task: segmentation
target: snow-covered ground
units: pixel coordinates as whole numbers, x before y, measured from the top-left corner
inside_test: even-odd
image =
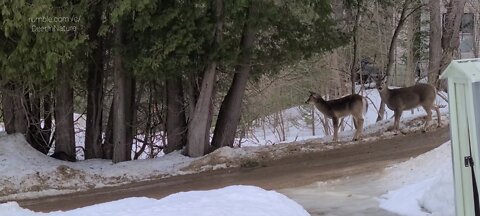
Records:
[[[205,191],[199,191],[183,192],[171,195],[159,200],[145,197],[138,197],[128,198],[111,202],[94,205],[64,212],[60,211],[47,213],[36,213],[20,207],[14,202],[0,204],[0,215],[17,216],[84,216],[88,215],[103,216],[149,216],[153,215],[172,216],[261,216],[308,216],[309,214],[299,204],[283,195],[274,191],[267,191],[257,187],[249,186],[230,186],[220,189]]]
[[[298,188],[285,189],[280,191],[301,204],[308,210],[319,215],[354,215],[377,216],[395,215],[414,216],[455,216],[453,185],[453,178],[451,160],[451,144],[448,142],[427,153],[390,167],[379,173],[374,173],[358,176],[351,176],[329,181],[316,183]]]
[[[74,163],[57,160],[41,153],[32,148],[25,140],[24,136],[19,134],[0,136],[0,186],[0,200],[11,199],[18,199],[24,197],[32,197],[52,194],[69,192],[130,182],[137,180],[150,178],[183,174],[181,169],[187,166],[193,159],[182,155],[178,151],[163,157],[149,160],[143,160],[131,161],[114,164],[109,160],[94,159],[94,160],[79,161]]]
[[[74,127],[75,133],[76,155],[76,160],[85,160],[84,153],[85,146],[86,126],[86,114],[82,114],[74,113]],[[163,146],[164,139],[163,141],[161,137],[163,135],[162,132],[158,132],[157,136],[151,137],[152,141],[156,145]],[[141,143],[135,142],[132,146],[132,158],[134,157],[136,152],[138,152],[141,147]],[[143,152],[139,155],[138,159],[145,159],[149,158],[150,150],[149,148],[145,148]],[[139,133],[136,137],[136,140],[144,140],[144,135]],[[164,155],[163,151],[155,152],[156,157],[160,157]],[[52,147],[49,153],[49,155],[53,154],[54,148]],[[4,130],[1,124],[0,126],[0,131]]]
[[[388,169],[384,180],[389,188],[398,188],[393,190],[391,189],[379,198],[380,206],[382,208],[399,214],[413,216],[421,216],[434,215],[451,216],[455,215],[453,184],[452,162],[451,155],[451,143],[449,142],[427,153],[405,162],[396,165]]]
[[[311,210],[312,206],[320,211],[325,215],[389,215],[426,216],[430,215],[447,216],[454,216],[453,183],[451,168],[451,146],[449,142],[431,151],[402,163],[397,164],[384,170],[383,172],[360,176],[347,177],[340,179],[317,183],[299,188],[293,188],[279,191],[300,203],[306,208]],[[15,202],[0,205],[0,215],[66,215],[88,215],[92,212],[100,212],[95,215],[150,215],[158,213],[162,215],[199,215],[203,212],[207,215],[228,215],[223,212],[227,211],[229,215],[256,215],[307,215],[302,208],[295,203],[272,191],[268,192],[254,187],[237,186],[217,190],[202,192],[192,192],[176,194],[160,200],[145,198],[131,198],[65,212],[55,212],[47,214],[34,213],[28,210],[20,208]],[[228,158],[237,153],[233,150],[222,149],[218,155],[222,155]],[[123,208],[134,205],[142,208],[135,208],[135,213]],[[194,210],[199,206],[204,211]],[[138,213],[137,209],[144,209]],[[209,206],[208,203],[217,203]]]

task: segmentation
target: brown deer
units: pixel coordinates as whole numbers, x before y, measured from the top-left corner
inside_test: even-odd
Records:
[[[332,119],[334,130],[333,141],[338,141],[338,136],[339,122],[340,118],[347,116],[352,115],[356,131],[352,141],[356,141],[360,139],[363,128],[364,119],[363,114],[368,110],[368,104],[365,98],[357,94],[350,95],[337,99],[326,101],[318,94],[310,91],[310,95],[305,103],[314,104],[319,111],[323,113],[327,117]]]
[[[388,108],[394,111],[394,125],[393,130],[398,133],[399,129],[400,118],[404,110],[409,110],[421,106],[424,108],[427,114],[426,121],[424,127],[424,131],[426,131],[429,123],[432,119],[432,109],[435,109],[437,115],[438,121],[438,127],[442,126],[441,125],[441,117],[439,107],[435,105],[435,101],[437,92],[436,88],[433,85],[421,83],[409,87],[394,89],[388,89],[384,78],[379,81],[377,79],[377,89],[383,102],[385,103]]]

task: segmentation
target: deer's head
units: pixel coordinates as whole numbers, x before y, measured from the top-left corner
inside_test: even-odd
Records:
[[[308,99],[305,102],[306,104],[315,103],[317,100],[319,96],[317,93],[310,91],[309,90],[310,95]]]
[[[376,87],[379,92],[380,92],[385,89],[387,88],[387,83],[386,85],[387,77],[385,76],[383,76],[378,79],[376,79]]]

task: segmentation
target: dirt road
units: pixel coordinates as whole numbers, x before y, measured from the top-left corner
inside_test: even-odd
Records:
[[[57,210],[66,210],[133,196],[143,196],[155,198],[161,198],[173,193],[183,191],[213,189],[231,185],[255,185],[267,189],[281,189],[297,187],[319,181],[377,171],[381,170],[391,164],[399,162],[426,152],[449,140],[449,131],[447,126],[432,132],[424,133],[419,132],[407,135],[399,135],[392,138],[370,142],[363,142],[328,151],[302,154],[301,157],[291,157],[269,162],[259,167],[251,168],[236,168],[204,172],[197,174],[178,176],[162,179],[133,183],[115,187],[104,188],[71,194],[19,201],[20,206],[33,210],[45,212]]]

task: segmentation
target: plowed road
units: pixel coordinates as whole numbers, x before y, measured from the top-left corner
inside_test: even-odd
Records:
[[[183,191],[213,189],[231,185],[255,185],[267,189],[281,189],[297,187],[324,180],[332,179],[344,176],[353,176],[359,174],[373,172],[381,170],[387,166],[424,153],[436,147],[449,140],[449,133],[448,126],[425,134],[420,132],[406,135],[399,135],[392,138],[370,142],[363,142],[324,152],[306,153],[302,155],[269,162],[264,166],[253,168],[235,168],[205,172],[197,174],[169,177],[169,178],[139,182],[114,187],[95,189],[89,191],[29,200],[18,201],[21,206],[32,210],[45,212],[57,210],[67,210],[94,204],[135,196],[143,196],[155,198],[161,198],[173,193]]]

